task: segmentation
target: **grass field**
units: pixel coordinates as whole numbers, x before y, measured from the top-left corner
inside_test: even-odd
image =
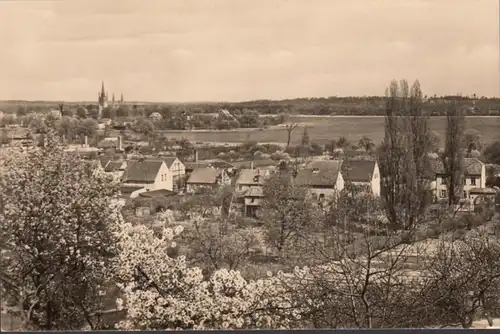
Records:
[[[380,142],[384,134],[384,118],[379,116],[299,116],[292,120],[303,125],[292,133],[292,145],[300,143],[304,126],[307,126],[310,140],[319,143],[325,143],[343,136],[352,141],[357,141],[363,136],[369,137],[376,143]],[[284,127],[275,127],[263,130],[255,129],[240,129],[232,131],[161,131],[169,137],[179,139],[184,138],[193,142],[243,142],[248,141],[285,143],[287,139],[287,132]],[[500,138],[500,116],[471,116],[466,119],[467,129],[476,129],[482,133],[482,142],[486,144]],[[440,138],[440,144],[443,145],[446,126],[446,117],[432,117],[430,121],[430,128],[437,133]]]

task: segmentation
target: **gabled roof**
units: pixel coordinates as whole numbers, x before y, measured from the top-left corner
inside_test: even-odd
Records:
[[[296,176],[295,181],[297,185],[310,186],[335,186],[339,174],[341,169],[341,161],[337,160],[329,160],[327,161],[315,161],[309,164],[306,169],[302,169],[298,171]]]
[[[342,164],[342,172],[343,176],[346,181],[355,182],[371,182],[376,163],[375,161],[363,160],[353,160],[351,161],[347,161]]]
[[[176,160],[178,160],[178,158],[176,157],[164,157],[163,159],[165,162],[168,168],[172,168],[171,167]]]
[[[198,168],[193,170],[193,171],[190,175],[187,181],[188,184],[215,184],[219,175],[220,175],[220,171],[216,169],[212,168]]]
[[[465,175],[481,175],[483,163],[478,159],[476,158],[464,158],[464,167]],[[444,163],[440,160],[436,159],[433,163],[435,167],[436,174],[445,174]]]
[[[123,182],[128,182],[132,183],[136,182],[141,183],[153,183],[155,180],[161,167],[165,163],[161,160],[141,160],[139,161],[129,161],[122,177]]]
[[[264,178],[266,175],[263,171],[256,169],[243,169],[239,171],[238,177],[236,181],[237,184],[248,185],[262,185],[264,182]]]

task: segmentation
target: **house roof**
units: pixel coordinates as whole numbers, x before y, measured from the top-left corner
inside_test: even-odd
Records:
[[[311,163],[304,169],[299,170],[295,178],[296,185],[313,186],[335,186],[339,174],[341,169],[341,161],[337,160],[330,160],[326,161],[315,161]]]
[[[332,171],[336,172],[340,171],[340,168],[342,164],[342,160],[315,160],[306,164],[306,169],[317,169],[321,171]]]
[[[121,169],[124,162],[122,161],[109,161],[105,166],[105,172],[113,172]]]
[[[307,186],[333,186],[336,184],[336,180],[338,175],[338,171],[335,175],[335,173],[320,172],[316,172],[310,169],[303,169],[299,170],[295,178],[296,185]]]
[[[236,182],[237,184],[250,185],[262,185],[264,182],[264,175],[265,177],[264,171],[261,171],[257,169],[241,169],[238,174],[237,180]]]
[[[216,169],[212,168],[197,168],[193,170],[193,171],[190,175],[187,181],[188,184],[215,184],[218,176],[219,176],[220,172]]]
[[[476,158],[464,158],[464,170],[466,175],[481,175],[483,163],[478,159]],[[445,174],[444,165],[442,161],[440,160],[434,160],[434,164],[436,172],[436,174]]]
[[[315,161],[308,164],[305,169],[300,169],[295,177],[295,181],[297,185],[308,186],[335,186],[340,170],[342,162],[338,160],[327,160],[325,161]]]
[[[351,160],[353,161],[344,162],[341,169],[344,179],[351,182],[371,182],[376,163],[375,161],[363,160]]]
[[[165,162],[168,168],[170,168],[177,159],[177,157],[164,157],[163,159]]]
[[[156,190],[150,191],[140,193],[139,196],[143,197],[152,198],[164,197],[176,195],[176,192],[165,189],[160,189]]]
[[[138,161],[129,161],[122,177],[123,182],[152,183],[154,182],[161,167],[164,162],[161,160],[142,160]]]

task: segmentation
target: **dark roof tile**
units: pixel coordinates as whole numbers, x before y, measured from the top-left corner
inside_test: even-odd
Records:
[[[351,161],[347,161],[342,164],[342,172],[343,176],[346,181],[355,182],[370,182],[372,179],[375,166],[376,162],[367,160],[353,160]]]
[[[143,183],[153,183],[161,167],[164,162],[161,160],[142,160],[138,161],[129,161],[122,177],[123,182],[128,182],[132,183],[136,182]]]
[[[198,168],[193,170],[193,171],[190,175],[187,181],[188,184],[215,184],[218,176],[219,176],[220,172],[220,171],[214,168]]]

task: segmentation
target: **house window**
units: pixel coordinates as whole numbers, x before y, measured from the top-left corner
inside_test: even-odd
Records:
[[[476,183],[476,178],[475,177],[471,177],[470,181],[471,179],[471,185],[474,185],[475,187]]]
[[[465,185],[467,185],[467,180],[468,179],[464,178],[463,183]]]
[[[446,177],[441,177],[441,183],[442,185],[446,184]]]
[[[319,194],[319,200],[323,200],[325,198],[325,194]]]
[[[250,202],[253,203],[254,203],[255,199],[253,198],[251,198]]]
[[[467,198],[467,191],[464,190],[463,193],[463,198]]]
[[[441,194],[440,192],[441,198],[446,198],[447,197],[446,194],[447,196],[447,191],[445,190],[441,190]]]

